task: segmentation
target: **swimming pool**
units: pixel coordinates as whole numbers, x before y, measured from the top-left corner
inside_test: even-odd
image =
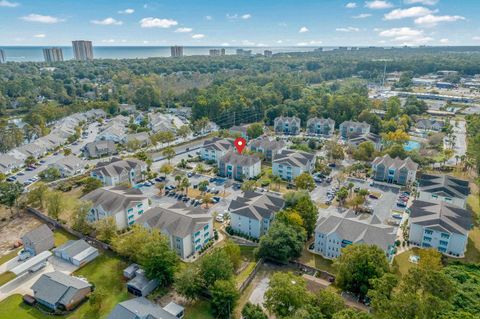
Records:
[[[421,145],[419,142],[410,140],[406,144],[405,142],[404,149],[406,151],[412,151],[420,149]]]

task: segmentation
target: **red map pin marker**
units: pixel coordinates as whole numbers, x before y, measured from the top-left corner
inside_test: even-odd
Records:
[[[244,138],[240,137],[236,139],[235,138],[234,144],[239,154],[241,154],[246,145],[246,140]]]

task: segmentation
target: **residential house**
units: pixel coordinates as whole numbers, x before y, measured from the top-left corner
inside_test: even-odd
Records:
[[[149,279],[145,274],[144,270],[141,268],[135,271],[135,275],[132,279],[127,282],[127,288],[128,292],[136,296],[141,297],[146,297],[154,290],[159,286],[159,281],[156,279]]]
[[[292,135],[296,135],[300,133],[301,126],[301,122],[300,118],[293,116],[295,117],[285,117],[281,116],[274,119],[274,130],[276,134]]]
[[[149,113],[148,116],[148,125],[151,130],[155,133],[161,131],[168,131],[175,132],[177,128],[174,123],[174,120],[171,118],[166,114],[161,113],[157,112],[158,113]]]
[[[382,157],[376,157],[372,163],[373,177],[375,180],[390,183],[395,183],[401,185],[413,184],[416,180],[416,175],[418,168],[418,164],[416,163],[408,157],[404,161],[398,157],[394,159],[387,154]]]
[[[267,137],[260,137],[253,140],[248,145],[251,151],[256,152],[262,153],[265,161],[271,162],[276,156],[278,154],[284,149],[286,145],[285,141],[281,140],[271,139]]]
[[[139,132],[141,133],[130,134],[125,137],[124,142],[127,144],[134,142],[138,143],[138,146],[141,147],[145,147],[149,145],[150,143],[150,138],[147,132]]]
[[[28,232],[21,238],[23,243],[24,249],[32,255],[36,255],[44,251],[51,250],[54,246],[54,238],[53,233],[50,229],[46,224],[42,224],[42,225]]]
[[[128,267],[123,270],[123,274],[125,278],[130,279],[131,279],[136,276],[136,272],[140,267],[138,264],[134,263],[133,263],[128,266]]]
[[[350,139],[358,137],[364,135],[368,135],[370,132],[370,125],[365,122],[344,121],[346,122],[341,123],[339,127],[339,131],[340,135],[343,139]]]
[[[58,310],[62,311],[75,309],[74,308],[79,304],[92,292],[92,285],[86,280],[71,276],[58,271],[48,273],[42,274],[39,279],[35,282],[31,288],[33,290],[34,296],[37,302],[51,310],[55,311]]]
[[[98,163],[89,175],[100,180],[101,180],[105,186],[113,186],[121,184],[129,184],[132,186],[143,180],[143,174],[147,169],[147,164],[141,160],[131,159],[122,160],[117,158],[114,158],[109,162]]]
[[[313,170],[315,163],[315,155],[308,153],[299,151],[287,150],[283,150],[280,154],[276,155],[272,163],[272,173],[277,176],[281,177],[282,179],[290,181],[295,179],[296,177],[305,172],[310,172]]]
[[[314,252],[319,254],[328,259],[333,259],[340,256],[343,248],[351,244],[363,244],[374,245],[382,249],[390,260],[393,255],[397,231],[394,227],[382,224],[378,217],[374,215],[365,219],[360,219],[352,209],[342,213],[333,212],[326,216],[322,217],[318,220],[315,232]]]
[[[240,154],[235,150],[230,150],[221,158],[218,164],[219,170],[219,175],[231,179],[239,180],[250,179],[254,178],[261,174],[261,159],[254,155],[250,155]]]
[[[235,136],[239,135],[238,136],[243,138],[247,140],[248,142],[248,134],[247,132],[249,125],[241,125],[239,126],[233,126],[229,129],[229,133]]]
[[[7,154],[0,154],[0,173],[7,175],[11,173],[16,169],[20,168],[24,165],[24,161],[23,161],[12,156]]]
[[[97,158],[105,156],[109,156],[118,154],[118,152],[115,143],[112,141],[109,140],[105,141],[96,141],[88,143],[84,146],[83,151],[84,155],[89,158]]]
[[[276,213],[284,207],[284,201],[282,197],[272,193],[260,193],[252,191],[246,191],[244,194],[231,201],[228,209],[230,216],[230,226],[235,231],[255,238],[259,238],[267,232]]]
[[[171,247],[183,260],[193,255],[204,247],[213,237],[213,219],[211,214],[207,211],[199,207],[186,206],[183,202],[179,202],[167,208],[159,207],[152,208],[146,212],[138,219],[137,223],[149,228],[154,228],[159,230],[169,238]]]
[[[63,178],[73,176],[78,174],[82,174],[85,170],[86,162],[83,160],[73,155],[69,155],[60,159],[54,163],[47,165],[51,167],[58,169],[60,173]]]
[[[233,149],[233,141],[225,139],[219,138],[212,138],[212,139],[204,141],[200,154],[201,158],[206,161],[213,161],[217,164],[221,158],[231,149]]]
[[[138,297],[121,302],[115,306],[115,307],[106,319],[179,319],[183,318],[183,311],[179,317],[162,308],[156,304],[149,300],[143,297]]]
[[[67,242],[53,250],[54,255],[75,265],[80,267],[91,261],[99,256],[98,249],[91,246],[85,240],[82,239],[78,240],[68,240]]]
[[[327,118],[328,119],[322,118],[315,117],[308,119],[306,129],[308,135],[324,136],[327,137],[332,136],[334,132],[335,126],[335,122],[333,119]]]
[[[113,217],[118,229],[123,229],[134,224],[145,211],[149,209],[149,204],[148,197],[142,193],[139,189],[122,186],[115,186],[113,187],[105,187],[97,189],[82,197],[82,200],[91,202],[92,206],[87,217],[87,219],[91,222],[97,221],[109,217]]]
[[[427,131],[433,131],[438,132],[442,130],[445,125],[445,122],[440,120],[432,119],[434,118],[431,118],[427,119],[419,119],[416,123],[416,127],[418,130]]]
[[[464,208],[466,207],[466,202],[467,198],[470,193],[469,182],[466,180],[459,179],[448,175],[435,175],[423,174],[419,180],[418,194],[417,199],[425,201],[443,201],[450,204]]]
[[[381,151],[382,149],[382,140],[381,136],[378,135],[373,133],[367,133],[367,134],[356,136],[352,136],[350,139],[346,140],[347,144],[353,147],[357,147],[361,144],[365,142],[369,142],[373,144],[375,150],[377,151]]]
[[[131,114],[135,113],[136,109],[136,107],[135,105],[125,104],[120,104],[119,107],[120,112],[122,113]]]
[[[112,141],[116,143],[120,143],[124,140],[126,135],[126,131],[125,126],[119,123],[115,122],[111,122],[106,128],[97,135],[96,140],[97,141]]]
[[[473,227],[473,220],[470,212],[464,208],[440,201],[432,201],[415,200],[413,204],[409,209],[410,213],[409,218],[409,242],[414,245],[421,247],[427,248],[434,247],[440,252],[452,256],[463,257],[467,247],[469,230]]]

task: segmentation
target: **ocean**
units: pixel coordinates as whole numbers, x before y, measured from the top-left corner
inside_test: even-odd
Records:
[[[164,46],[94,46],[94,59],[130,59],[139,58],[162,57],[170,57],[170,47]],[[38,46],[5,46],[0,48],[4,50],[7,62],[40,62],[44,61],[42,49],[48,47]],[[251,50],[253,54],[259,53],[263,54],[264,50],[270,50],[274,53],[303,52],[313,51],[316,47],[242,47],[242,49]],[[210,49],[219,48],[219,47],[184,46],[184,56],[208,55]],[[69,60],[73,58],[73,54],[72,47],[66,46],[60,46],[63,50],[64,59]],[[235,54],[238,47],[224,47],[227,55]]]

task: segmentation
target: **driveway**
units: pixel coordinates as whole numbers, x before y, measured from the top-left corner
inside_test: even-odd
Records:
[[[455,122],[453,126],[453,131],[455,138],[453,145],[454,156],[447,161],[447,165],[452,165],[450,166],[456,165],[458,161],[457,162],[456,156],[460,157],[466,154],[467,145],[466,144],[466,122],[460,119],[455,126]],[[444,144],[444,148],[450,147],[450,144],[445,139]]]
[[[33,273],[26,273],[16,278],[11,281],[0,287],[0,301],[1,301],[12,295],[17,294],[23,295],[26,294],[33,294],[31,287],[39,278],[43,274],[55,271],[60,271],[67,274],[70,274],[75,271],[78,267],[63,260],[55,256],[53,256],[48,259],[47,264],[45,267]]]

